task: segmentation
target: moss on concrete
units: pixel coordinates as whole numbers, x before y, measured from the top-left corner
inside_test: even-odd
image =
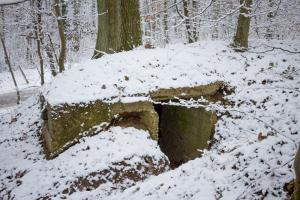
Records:
[[[47,119],[44,124],[43,133],[47,149],[49,153],[49,157],[55,156],[63,150],[63,148],[66,148],[71,145],[75,142],[80,138],[79,134],[87,131],[91,131],[91,128],[104,122],[109,123],[111,118],[111,115],[109,111],[109,105],[100,101],[96,101],[88,104],[78,104],[68,105],[66,104],[58,106],[52,107],[49,105],[47,105]]]

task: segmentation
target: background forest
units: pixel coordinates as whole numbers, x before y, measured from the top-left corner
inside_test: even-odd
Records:
[[[41,58],[47,69],[54,68],[58,71],[58,65],[55,59],[59,60],[60,35],[56,16],[60,15],[61,21],[63,21],[66,46],[66,54],[65,59],[67,67],[82,58],[92,57],[95,46],[97,35],[97,12],[97,2],[94,0],[74,0],[70,1],[60,0],[35,0],[13,5],[0,7],[0,31],[4,39],[11,58],[13,68],[17,69],[19,65],[23,68],[37,68]],[[239,12],[241,5],[239,1],[223,0],[204,0],[200,1],[194,0],[140,0],[140,10],[143,39],[143,44],[149,47],[163,47],[168,44],[180,42],[185,43],[207,40],[222,40],[231,41],[235,33]],[[250,32],[249,36],[252,41],[259,39],[293,40],[300,37],[300,17],[298,12],[300,8],[300,2],[296,0],[255,0],[252,6]],[[5,64],[4,57],[4,52],[0,50],[0,71],[8,70]],[[37,44],[37,37],[35,31],[41,32],[38,35],[41,41],[40,47]],[[60,8],[59,14],[55,10],[55,3],[59,3]],[[38,49],[40,48],[41,56]]]

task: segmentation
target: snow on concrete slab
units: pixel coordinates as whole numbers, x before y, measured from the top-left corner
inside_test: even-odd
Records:
[[[130,102],[128,96],[142,96],[146,97],[150,91],[155,91],[161,88],[166,88],[189,87],[208,84],[220,80],[224,80],[224,78],[213,72],[215,68],[224,68],[224,65],[237,66],[241,65],[239,61],[227,58],[221,61],[217,54],[230,51],[223,42],[212,42],[210,43],[199,43],[187,46],[183,45],[174,45],[164,49],[155,49],[151,50],[139,49],[132,51],[103,56],[101,59],[83,62],[74,66],[69,70],[58,76],[55,80],[45,87],[44,94],[48,102],[53,105],[63,103],[76,103],[96,100],[119,101],[123,98]],[[132,97],[130,101],[138,101],[137,97]]]

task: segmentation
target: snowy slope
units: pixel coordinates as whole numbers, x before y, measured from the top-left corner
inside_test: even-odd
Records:
[[[145,156],[151,157],[155,166],[163,159],[167,160],[166,156],[161,152],[155,141],[151,140],[148,132],[131,128],[124,129],[119,127],[115,127],[92,137],[88,137],[81,140],[79,144],[72,147],[56,158],[52,160],[46,160],[43,155],[43,151],[38,130],[40,125],[39,120],[39,106],[36,98],[32,97],[24,104],[13,112],[1,115],[0,136],[0,199],[20,199],[27,200],[36,199],[40,197],[63,198],[67,195],[63,191],[76,183],[82,177],[89,177],[91,174],[107,170],[111,168],[116,169],[128,170],[136,168],[139,164],[148,165],[145,160]],[[121,189],[134,184],[134,180],[126,179],[123,183],[115,184],[110,180],[117,172],[113,172],[106,173],[106,176],[102,180],[107,181],[98,188],[99,195],[104,196],[112,192],[112,188]],[[141,175],[146,177],[151,172],[146,172],[142,168],[137,170]],[[117,162],[125,162],[124,168]],[[76,191],[73,195],[72,199],[76,199]],[[87,179],[93,182],[93,176]]]
[[[228,111],[231,116],[223,116],[217,125],[215,138],[217,142],[210,151],[206,151],[203,157],[189,162],[174,170],[157,177],[152,177],[143,183],[129,189],[120,195],[113,196],[109,199],[221,199],[271,199],[286,199],[283,185],[294,178],[292,165],[295,153],[300,141],[299,129],[300,125],[300,59],[299,54],[292,54],[279,50],[261,54],[251,53],[224,55],[209,58],[214,67],[216,63],[223,64],[223,68],[214,69],[232,86],[236,86],[235,93],[228,98],[236,102],[236,106],[226,108],[216,105],[211,105],[211,107],[220,111]],[[294,51],[299,51],[299,43],[294,47],[277,43],[280,47]],[[224,61],[223,57],[235,60],[241,64],[238,65],[229,65]],[[251,51],[265,51],[270,48],[261,48],[259,49],[251,49]],[[259,133],[268,137],[260,142]]]
[[[154,199],[262,199],[286,199],[286,194],[283,189],[283,185],[294,178],[292,165],[295,152],[300,140],[299,130],[300,124],[300,55],[277,49],[270,51],[270,47],[261,44],[266,41],[259,41],[246,53],[235,53],[222,42],[202,42],[186,46],[182,45],[173,45],[165,49],[144,50],[140,49],[114,55],[108,55],[98,61],[84,61],[58,77],[42,90],[51,104],[66,102],[70,103],[93,100],[98,98],[110,101],[122,100],[122,96],[144,93],[146,98],[149,91],[164,88],[204,84],[217,80],[222,80],[235,88],[235,92],[226,98],[235,102],[232,106],[226,106],[216,103],[209,106],[219,113],[225,113],[217,124],[213,147],[209,150],[205,151],[203,157],[196,159],[163,174],[151,177],[122,192],[118,190],[112,193],[106,192],[109,186],[86,192],[76,192],[69,198],[74,199]],[[152,141],[147,139],[147,133],[133,129],[123,129],[117,128],[109,130],[114,136],[107,133],[88,138],[66,151],[55,160],[47,162],[42,158],[38,132],[35,132],[40,124],[34,122],[38,120],[38,105],[31,105],[37,102],[32,98],[11,113],[0,114],[0,152],[8,152],[0,156],[1,182],[0,196],[11,190],[11,194],[23,199],[30,199],[38,197],[36,193],[51,194],[59,193],[67,181],[73,180],[75,176],[86,175],[77,159],[83,159],[89,172],[109,165],[114,159],[137,153],[137,160],[142,155],[148,154],[160,157],[164,157]],[[300,50],[300,43],[295,41],[282,43],[273,41],[270,45],[295,52]],[[9,176],[17,176],[19,170],[29,172],[18,180],[22,181],[21,185]],[[96,139],[103,145],[108,145],[109,154],[95,147]],[[94,163],[99,162],[98,155],[107,155],[105,162],[100,162],[98,167]],[[56,180],[59,188],[48,190]],[[77,151],[86,148],[87,144],[92,147],[87,151]],[[197,102],[187,101],[193,106],[197,106]],[[136,101],[137,97],[132,97],[130,101]],[[61,173],[67,176],[60,179]]]

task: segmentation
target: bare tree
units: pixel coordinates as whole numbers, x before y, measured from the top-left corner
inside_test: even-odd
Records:
[[[11,74],[15,87],[17,96],[17,104],[21,103],[20,102],[20,94],[16,80],[14,75],[10,61],[6,47],[4,40],[1,33],[0,32],[0,37],[2,45],[4,50],[5,60],[9,68],[9,70]]]

